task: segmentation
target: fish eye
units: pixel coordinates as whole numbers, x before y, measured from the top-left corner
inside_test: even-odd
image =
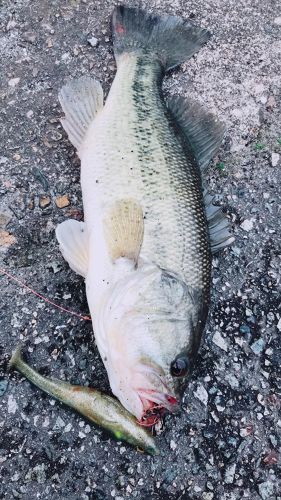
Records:
[[[187,356],[178,356],[171,364],[170,370],[173,377],[183,377],[187,375],[190,370],[190,362]]]

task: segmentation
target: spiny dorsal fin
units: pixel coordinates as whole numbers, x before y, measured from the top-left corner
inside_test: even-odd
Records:
[[[224,126],[215,116],[208,112],[207,112],[197,103],[180,96],[174,96],[167,101],[168,108],[187,139],[198,163],[202,172],[206,168],[212,158],[216,153],[220,146],[224,135]]]
[[[227,246],[233,243],[234,237],[230,229],[230,225],[229,221],[226,216],[222,211],[220,207],[213,204],[213,198],[206,190],[204,193],[204,198],[206,215],[209,229],[210,242],[211,248],[212,253],[216,253]]]
[[[60,121],[68,135],[69,139],[78,150],[84,138],[87,130],[90,124],[94,119],[97,113],[103,106],[103,91],[101,85],[98,81],[87,76],[83,76],[80,78],[69,82],[63,86],[59,93],[59,100],[66,117]]]
[[[132,199],[122,199],[115,202],[108,211],[103,221],[106,241],[109,253],[112,260],[115,261],[122,256],[132,260],[137,263],[143,239],[144,227],[143,216],[143,212],[140,204]]]

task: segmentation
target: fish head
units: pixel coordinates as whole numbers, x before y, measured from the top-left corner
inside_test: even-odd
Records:
[[[129,276],[117,283],[108,301],[104,317],[108,343],[107,355],[105,364],[112,390],[126,409],[136,416],[140,424],[149,426],[154,425],[161,417],[165,411],[175,412],[178,410],[183,388],[191,372],[194,358],[199,346],[200,338],[200,320],[198,316],[196,304],[200,303],[199,297],[176,275],[149,264],[142,266]]]

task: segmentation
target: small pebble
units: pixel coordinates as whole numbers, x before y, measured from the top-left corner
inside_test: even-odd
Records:
[[[274,24],[278,25],[276,26],[281,26],[281,16],[277,16],[279,17],[275,17],[274,20]]]
[[[274,451],[276,450],[272,450],[264,457],[263,462],[267,465],[274,465],[278,463],[278,454]]]
[[[9,31],[16,27],[17,26],[17,22],[13,19],[10,19],[6,26],[6,30]]]
[[[236,463],[232,464],[226,469],[225,474],[225,483],[228,484],[232,484],[233,482],[236,469]]]
[[[265,343],[264,339],[260,338],[251,345],[251,348],[254,353],[258,355],[263,351]]]
[[[274,96],[272,94],[268,99],[266,105],[267,109],[271,110],[272,109],[276,106],[276,101]]]
[[[18,86],[18,84],[20,80],[20,78],[16,77],[17,78],[13,78],[8,81],[8,85],[11,87],[15,87],[17,84]]]
[[[231,248],[232,253],[238,257],[240,256],[241,252],[240,248],[233,246]]]
[[[32,31],[24,32],[22,36],[24,40],[30,43],[34,43],[36,39],[36,33]]]
[[[0,209],[0,227],[5,228],[10,221],[12,217],[12,212],[7,208]]]
[[[54,273],[55,274],[56,274],[61,271],[62,267],[61,263],[56,261],[51,261],[53,262],[49,262],[51,263],[46,266],[49,268],[51,268]]]
[[[213,335],[212,342],[223,350],[227,352],[228,350],[228,346],[225,340],[221,335],[218,331]]]
[[[251,331],[249,326],[245,325],[241,325],[239,328],[239,331],[244,334],[249,334]]]
[[[15,243],[16,243],[17,240],[16,239],[13,235],[8,232],[4,230],[0,230],[0,248],[8,248]]]
[[[208,400],[208,393],[205,388],[202,384],[198,384],[197,387],[196,391],[194,392],[194,396],[201,401],[204,405],[205,406],[207,406]]]
[[[45,417],[44,422],[43,420],[42,427],[44,428],[48,427],[50,423],[49,417]]]
[[[171,440],[170,443],[170,449],[174,451],[177,447],[177,445],[175,441],[173,440]]]
[[[254,219],[245,219],[240,225],[240,226],[244,231],[248,232],[252,230],[253,228],[253,223]]]
[[[8,413],[13,414],[15,414],[17,410],[18,406],[16,401],[13,395],[11,393],[8,398]]]
[[[97,38],[93,36],[92,36],[87,39],[87,40],[89,44],[93,47],[96,47],[98,44],[99,43]]]
[[[2,397],[6,391],[8,386],[8,380],[6,379],[4,379],[0,381],[0,397]]]
[[[65,428],[66,425],[62,418],[59,416],[58,416],[55,423],[54,430],[58,430],[60,429]]]
[[[61,209],[66,207],[70,205],[70,201],[68,197],[68,195],[62,195],[64,196],[57,197],[55,201],[57,207]]]
[[[271,158],[271,163],[273,167],[277,166],[279,162],[280,158],[280,154],[276,153],[272,153]]]
[[[214,498],[214,494],[211,492],[203,492],[202,495],[202,499],[205,500],[212,500]]]
[[[259,493],[261,497],[263,500],[267,500],[270,498],[272,498],[272,496],[274,493],[274,486],[272,482],[273,481],[266,481],[264,482],[259,484],[258,487]]]
[[[48,196],[42,195],[41,197],[40,195],[39,201],[39,205],[41,209],[43,209],[49,206],[51,202],[51,198]]]
[[[240,429],[240,436],[242,437],[246,437],[252,434],[253,430],[253,426],[250,424],[249,425]]]

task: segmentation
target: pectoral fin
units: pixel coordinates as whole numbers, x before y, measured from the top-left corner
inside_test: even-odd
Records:
[[[59,243],[61,252],[65,260],[67,261],[69,265],[76,273],[86,277],[88,266],[88,241],[85,223],[77,221],[72,219],[68,219],[57,226],[56,231],[56,236]]]
[[[122,256],[132,260],[137,263],[143,239],[144,228],[143,215],[142,209],[139,203],[131,199],[121,199],[113,204],[108,211],[103,221],[105,235],[108,251],[112,260],[115,261]]]

